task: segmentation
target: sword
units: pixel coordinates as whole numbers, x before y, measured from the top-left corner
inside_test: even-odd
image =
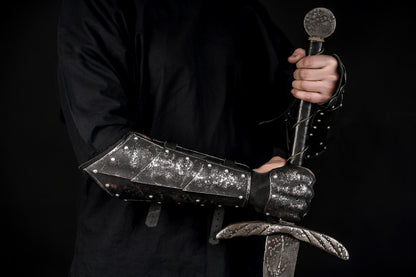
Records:
[[[349,255],[347,249],[335,239],[326,235],[280,220],[278,224],[261,222],[246,222],[233,224],[226,227],[217,234],[217,239],[229,239],[235,237],[258,235],[263,236],[267,236],[266,240],[263,265],[263,277],[293,277],[295,270],[299,246],[299,241],[304,241],[344,260],[349,260]],[[334,32],[336,24],[335,17],[330,10],[323,8],[315,8],[307,13],[304,19],[304,27],[309,36],[309,41],[308,56],[320,54],[322,50],[324,39],[328,37]],[[296,165],[302,165],[308,131],[308,125],[310,117],[312,104],[304,101],[300,101],[292,153],[289,163]]]

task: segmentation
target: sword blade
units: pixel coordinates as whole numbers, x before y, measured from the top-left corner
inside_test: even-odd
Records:
[[[263,277],[293,277],[294,275],[296,264],[299,247],[299,241],[293,237],[281,234],[277,235],[267,236],[265,247],[263,269]]]

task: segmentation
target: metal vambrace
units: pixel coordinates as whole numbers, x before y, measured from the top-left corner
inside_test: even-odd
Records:
[[[130,133],[107,152],[81,166],[98,184],[99,186],[113,197],[127,201],[144,201],[166,203],[192,203],[200,205],[208,205],[244,207],[251,203],[256,210],[273,215],[280,215],[297,209],[300,204],[295,198],[304,197],[296,195],[292,204],[286,194],[293,194],[297,185],[302,184],[303,173],[295,167],[285,167],[274,170],[269,173],[256,175],[247,166],[236,163],[230,163],[225,160],[221,159],[155,140],[148,139],[136,133]],[[312,185],[308,178],[307,187]],[[300,190],[305,190],[304,184]]]

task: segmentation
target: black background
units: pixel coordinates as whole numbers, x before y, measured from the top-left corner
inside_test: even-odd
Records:
[[[322,6],[331,9],[337,17],[337,29],[324,46],[327,53],[334,52],[341,56],[348,70],[347,92],[342,112],[335,131],[335,138],[326,154],[311,166],[318,179],[315,188],[316,194],[312,208],[302,225],[335,237],[347,247],[352,259],[343,261],[307,245],[301,245],[296,276],[409,276],[415,259],[415,217],[414,210],[415,192],[414,169],[416,114],[414,106],[415,83],[414,22],[411,2],[339,1],[281,1],[263,0],[273,19],[297,46],[306,47],[306,36],[303,30],[303,17],[311,8]],[[75,230],[79,173],[64,126],[60,123],[56,76],[56,30],[60,1],[20,1],[2,4],[0,49],[2,54],[1,64],[1,160],[1,218],[2,239],[0,251],[4,270],[11,270],[10,276],[66,276],[72,256]]]

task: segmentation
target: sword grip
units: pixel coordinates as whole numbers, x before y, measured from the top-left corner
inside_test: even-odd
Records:
[[[297,117],[297,124],[295,128],[295,132],[291,158],[289,162],[291,164],[301,166],[303,162],[305,152],[306,142],[308,135],[308,128],[312,105],[312,103],[301,100],[299,105],[299,109]],[[322,51],[323,41],[310,38],[309,49],[308,47],[307,55],[310,56],[319,54]]]

